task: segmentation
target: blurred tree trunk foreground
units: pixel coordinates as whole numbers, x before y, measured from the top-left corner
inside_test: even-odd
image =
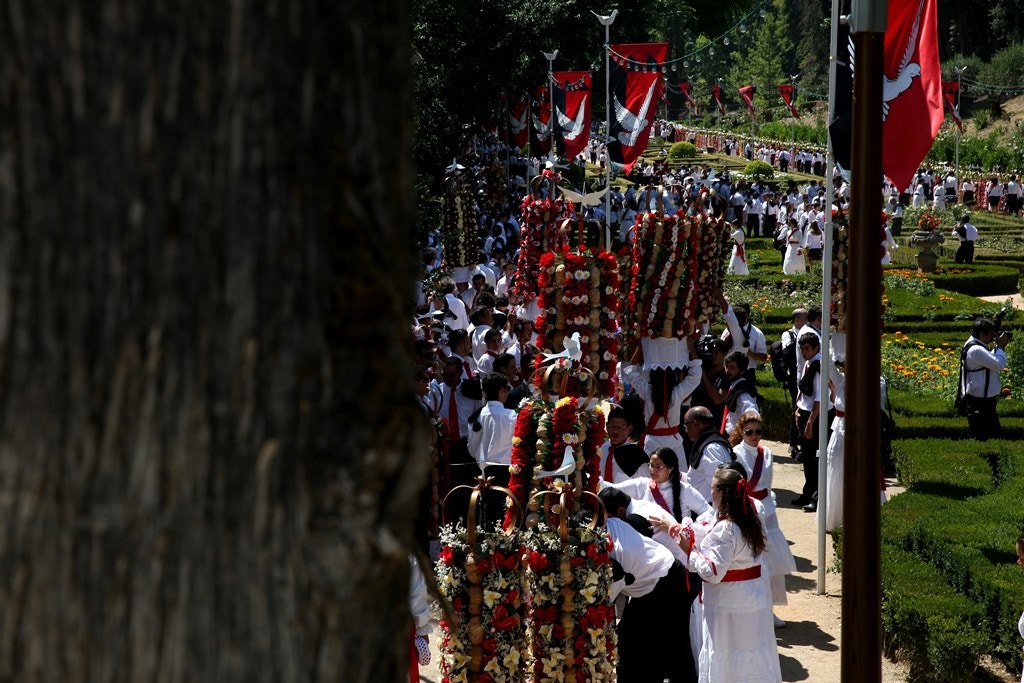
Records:
[[[153,0],[68,0],[56,3],[7,0],[0,11],[0,479],[0,681],[398,681],[407,655],[407,558],[423,437],[410,387],[408,329],[413,272],[410,71],[410,30],[405,0],[370,2]]]

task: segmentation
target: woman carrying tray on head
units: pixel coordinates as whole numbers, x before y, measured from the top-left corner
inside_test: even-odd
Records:
[[[645,429],[640,444],[649,455],[659,448],[664,447],[672,448],[681,459],[685,457],[682,439],[679,432],[680,410],[693,391],[701,382],[701,360],[695,357],[692,340],[687,336],[685,344],[682,340],[663,338],[643,339],[644,365],[625,365],[622,369],[622,379],[634,388],[644,402]]]

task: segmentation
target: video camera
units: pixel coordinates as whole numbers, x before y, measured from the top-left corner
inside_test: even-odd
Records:
[[[997,312],[994,318],[996,338],[1002,333],[1006,334],[1008,339],[1012,341],[1012,331],[1003,328],[1003,321],[1008,312],[1008,308],[1004,307]]]
[[[697,356],[705,365],[705,367],[709,367],[715,351],[717,347],[717,338],[712,335],[704,335],[696,342],[695,347]]]

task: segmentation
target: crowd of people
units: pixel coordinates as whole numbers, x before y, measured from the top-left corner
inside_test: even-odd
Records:
[[[719,291],[723,327],[689,343],[689,365],[680,369],[645,369],[642,356],[617,367],[619,392],[604,404],[607,437],[601,447],[600,484],[617,567],[633,580],[615,583],[626,604],[619,619],[619,681],[780,680],[773,630],[786,624],[772,614],[772,606],[786,603],[784,576],[795,571],[795,562],[779,525],[772,483],[773,453],[764,445],[756,369],[769,361],[768,342],[744,302],[729,303]],[[454,269],[449,278],[426,278],[418,291],[417,316],[412,326],[418,364],[413,377],[424,412],[440,425],[445,489],[473,481],[479,472],[507,482],[518,406],[532,393],[531,380],[538,354],[530,309],[514,295],[519,228],[515,207],[524,191],[547,193],[543,184],[528,190],[517,174],[543,170],[538,160],[513,164],[511,192],[503,203],[476,206],[480,250],[477,264]],[[786,188],[731,178],[730,173],[699,165],[661,173],[653,163],[641,183],[610,193],[610,222],[618,244],[628,243],[637,213],[660,209],[665,212],[707,210],[731,222],[734,247],[728,271],[746,275],[745,240],[770,235],[783,253],[783,273],[797,274],[822,257],[826,211],[846,208],[850,188],[839,179],[834,197],[827,199],[823,183],[787,183]],[[821,345],[822,308],[796,308],[781,341],[784,383],[792,400],[788,453],[803,465],[803,489],[790,503],[812,513],[818,509],[819,414],[829,415],[826,529],[842,525],[842,466],[845,429],[842,336],[823,357]],[[964,348],[962,389],[973,429],[993,430],[991,404],[1000,387],[990,371],[1005,366],[1004,340],[983,324]],[[887,186],[886,221],[880,236],[885,261],[896,246],[889,225],[898,231],[905,200],[917,201]],[[665,637],[692,645],[687,656],[668,662],[649,657],[649,642]],[[970,262],[977,233],[966,215],[954,233],[962,243],[956,259]],[[428,274],[444,262],[439,233],[431,230],[422,248]],[[604,222],[603,204],[578,207],[587,220]],[[818,387],[822,363],[828,363],[831,384],[825,394]],[[487,159],[466,159],[470,179]],[[603,151],[596,145],[586,152],[600,162]]]

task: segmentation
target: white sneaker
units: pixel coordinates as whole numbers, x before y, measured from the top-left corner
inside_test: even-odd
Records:
[[[782,620],[778,617],[773,614],[774,626],[777,630],[779,628],[783,628],[788,624]]]

